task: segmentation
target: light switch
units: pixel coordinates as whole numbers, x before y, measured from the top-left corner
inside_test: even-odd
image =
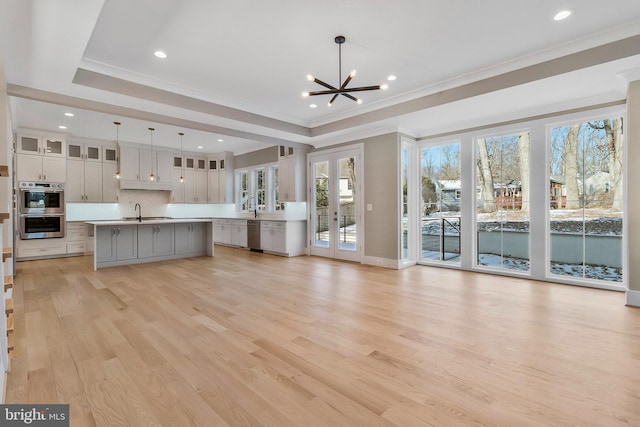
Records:
[[[373,205],[371,204],[367,204],[367,211],[373,211]]]

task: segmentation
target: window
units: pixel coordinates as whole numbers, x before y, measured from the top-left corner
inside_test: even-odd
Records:
[[[401,258],[405,259],[409,258],[409,238],[408,234],[409,226],[409,203],[408,205],[409,196],[408,192],[409,182],[408,170],[409,166],[409,148],[405,145],[403,145],[401,155],[401,174],[402,208],[401,212],[402,216],[401,221],[402,221],[401,234]]]
[[[279,182],[279,167],[274,165],[271,169],[272,173],[273,185],[273,189],[272,191],[274,203],[274,211],[284,211],[286,204],[280,201]]]
[[[444,144],[424,147],[420,148],[421,190],[420,227],[421,247],[420,258],[424,261],[442,261],[460,263],[460,212],[461,180],[460,159],[461,147],[459,143]]]
[[[238,202],[237,209],[242,212],[248,212],[257,209],[258,212],[266,212],[283,211],[286,204],[279,201],[279,188],[278,177],[279,171],[277,165],[264,165],[241,171],[236,173],[237,192],[236,194]],[[218,165],[222,168],[222,162]]]
[[[239,206],[240,211],[247,211],[250,209],[249,186],[249,175],[248,171],[240,171],[239,174],[239,198],[240,208]]]
[[[623,220],[623,135],[622,118],[617,117],[568,124],[551,128],[549,136],[550,204],[549,208],[550,256],[549,272],[553,275],[612,282],[622,282],[622,271],[623,249],[622,242]]]
[[[255,206],[251,206],[250,209],[257,209],[257,211],[265,211],[267,207],[266,195],[267,183],[266,174],[264,169],[256,169],[255,172]]]
[[[526,271],[530,271],[529,252],[529,168],[530,135],[528,131],[501,136],[494,136],[476,139],[476,184],[478,197],[476,201],[477,264],[481,266]]]

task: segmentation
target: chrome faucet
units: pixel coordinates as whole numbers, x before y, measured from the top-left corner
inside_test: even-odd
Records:
[[[141,222],[142,218],[141,209],[141,205],[138,203],[136,203],[134,207],[134,212],[139,210],[139,213],[137,217],[138,221]]]
[[[256,200],[254,196],[253,196],[251,197],[250,198],[250,208],[252,204],[253,206],[254,218],[257,218],[257,207]],[[253,200],[253,204],[252,202]]]

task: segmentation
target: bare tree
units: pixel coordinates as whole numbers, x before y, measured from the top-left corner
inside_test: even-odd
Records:
[[[581,124],[575,124],[570,126],[565,142],[564,148],[564,165],[566,192],[566,209],[579,209],[580,207],[578,179],[578,137]]]
[[[601,122],[589,122],[589,126],[593,129],[598,130],[604,130],[606,137],[605,147],[607,163],[607,167],[610,179],[609,197],[611,201],[613,210],[623,210],[622,190],[623,176],[622,178],[623,168],[623,160],[622,156],[623,144],[623,139],[622,118],[618,118],[613,120],[606,119]]]
[[[355,201],[356,193],[356,184],[355,163],[355,158],[351,157],[351,158],[347,159],[347,165],[352,192],[353,201],[354,199]]]
[[[530,143],[530,136],[528,132],[518,135],[519,166],[520,172],[521,194],[522,200],[521,212],[529,212],[529,191],[530,185],[529,180],[530,170],[529,165]]]
[[[482,212],[488,213],[496,211],[493,180],[491,169],[489,156],[487,150],[485,139],[477,139],[478,153],[478,178],[480,186],[482,202]]]

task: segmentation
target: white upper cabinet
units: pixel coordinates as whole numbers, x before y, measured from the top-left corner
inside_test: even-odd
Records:
[[[119,158],[121,178],[120,181],[120,189],[127,189],[162,190],[172,190],[172,185],[173,153],[165,151],[151,151],[150,148],[140,148],[121,145]],[[150,180],[153,173],[154,180]]]
[[[36,133],[17,133],[17,139],[16,174],[19,181],[57,182],[62,183],[66,181],[66,146],[63,138],[39,135]]]
[[[305,166],[306,158],[306,151],[291,147],[279,146],[279,159],[278,163],[279,171],[279,193],[281,202],[304,202],[306,199],[305,195],[306,181],[306,170]]]
[[[28,181],[66,183],[66,159],[59,157],[52,157],[33,155],[17,154],[16,174],[18,181]]]
[[[65,141],[63,138],[43,136],[34,134],[18,133],[17,136],[17,152],[22,154],[43,155],[58,157],[65,157]]]
[[[226,180],[229,173],[233,177],[232,158],[232,153],[227,152],[222,154],[210,156],[208,160],[208,199],[209,203],[233,203],[233,189],[228,192],[228,184],[233,182],[233,179]]]
[[[67,145],[67,159],[90,161],[89,162],[103,162],[103,146],[96,144],[69,142]]]

